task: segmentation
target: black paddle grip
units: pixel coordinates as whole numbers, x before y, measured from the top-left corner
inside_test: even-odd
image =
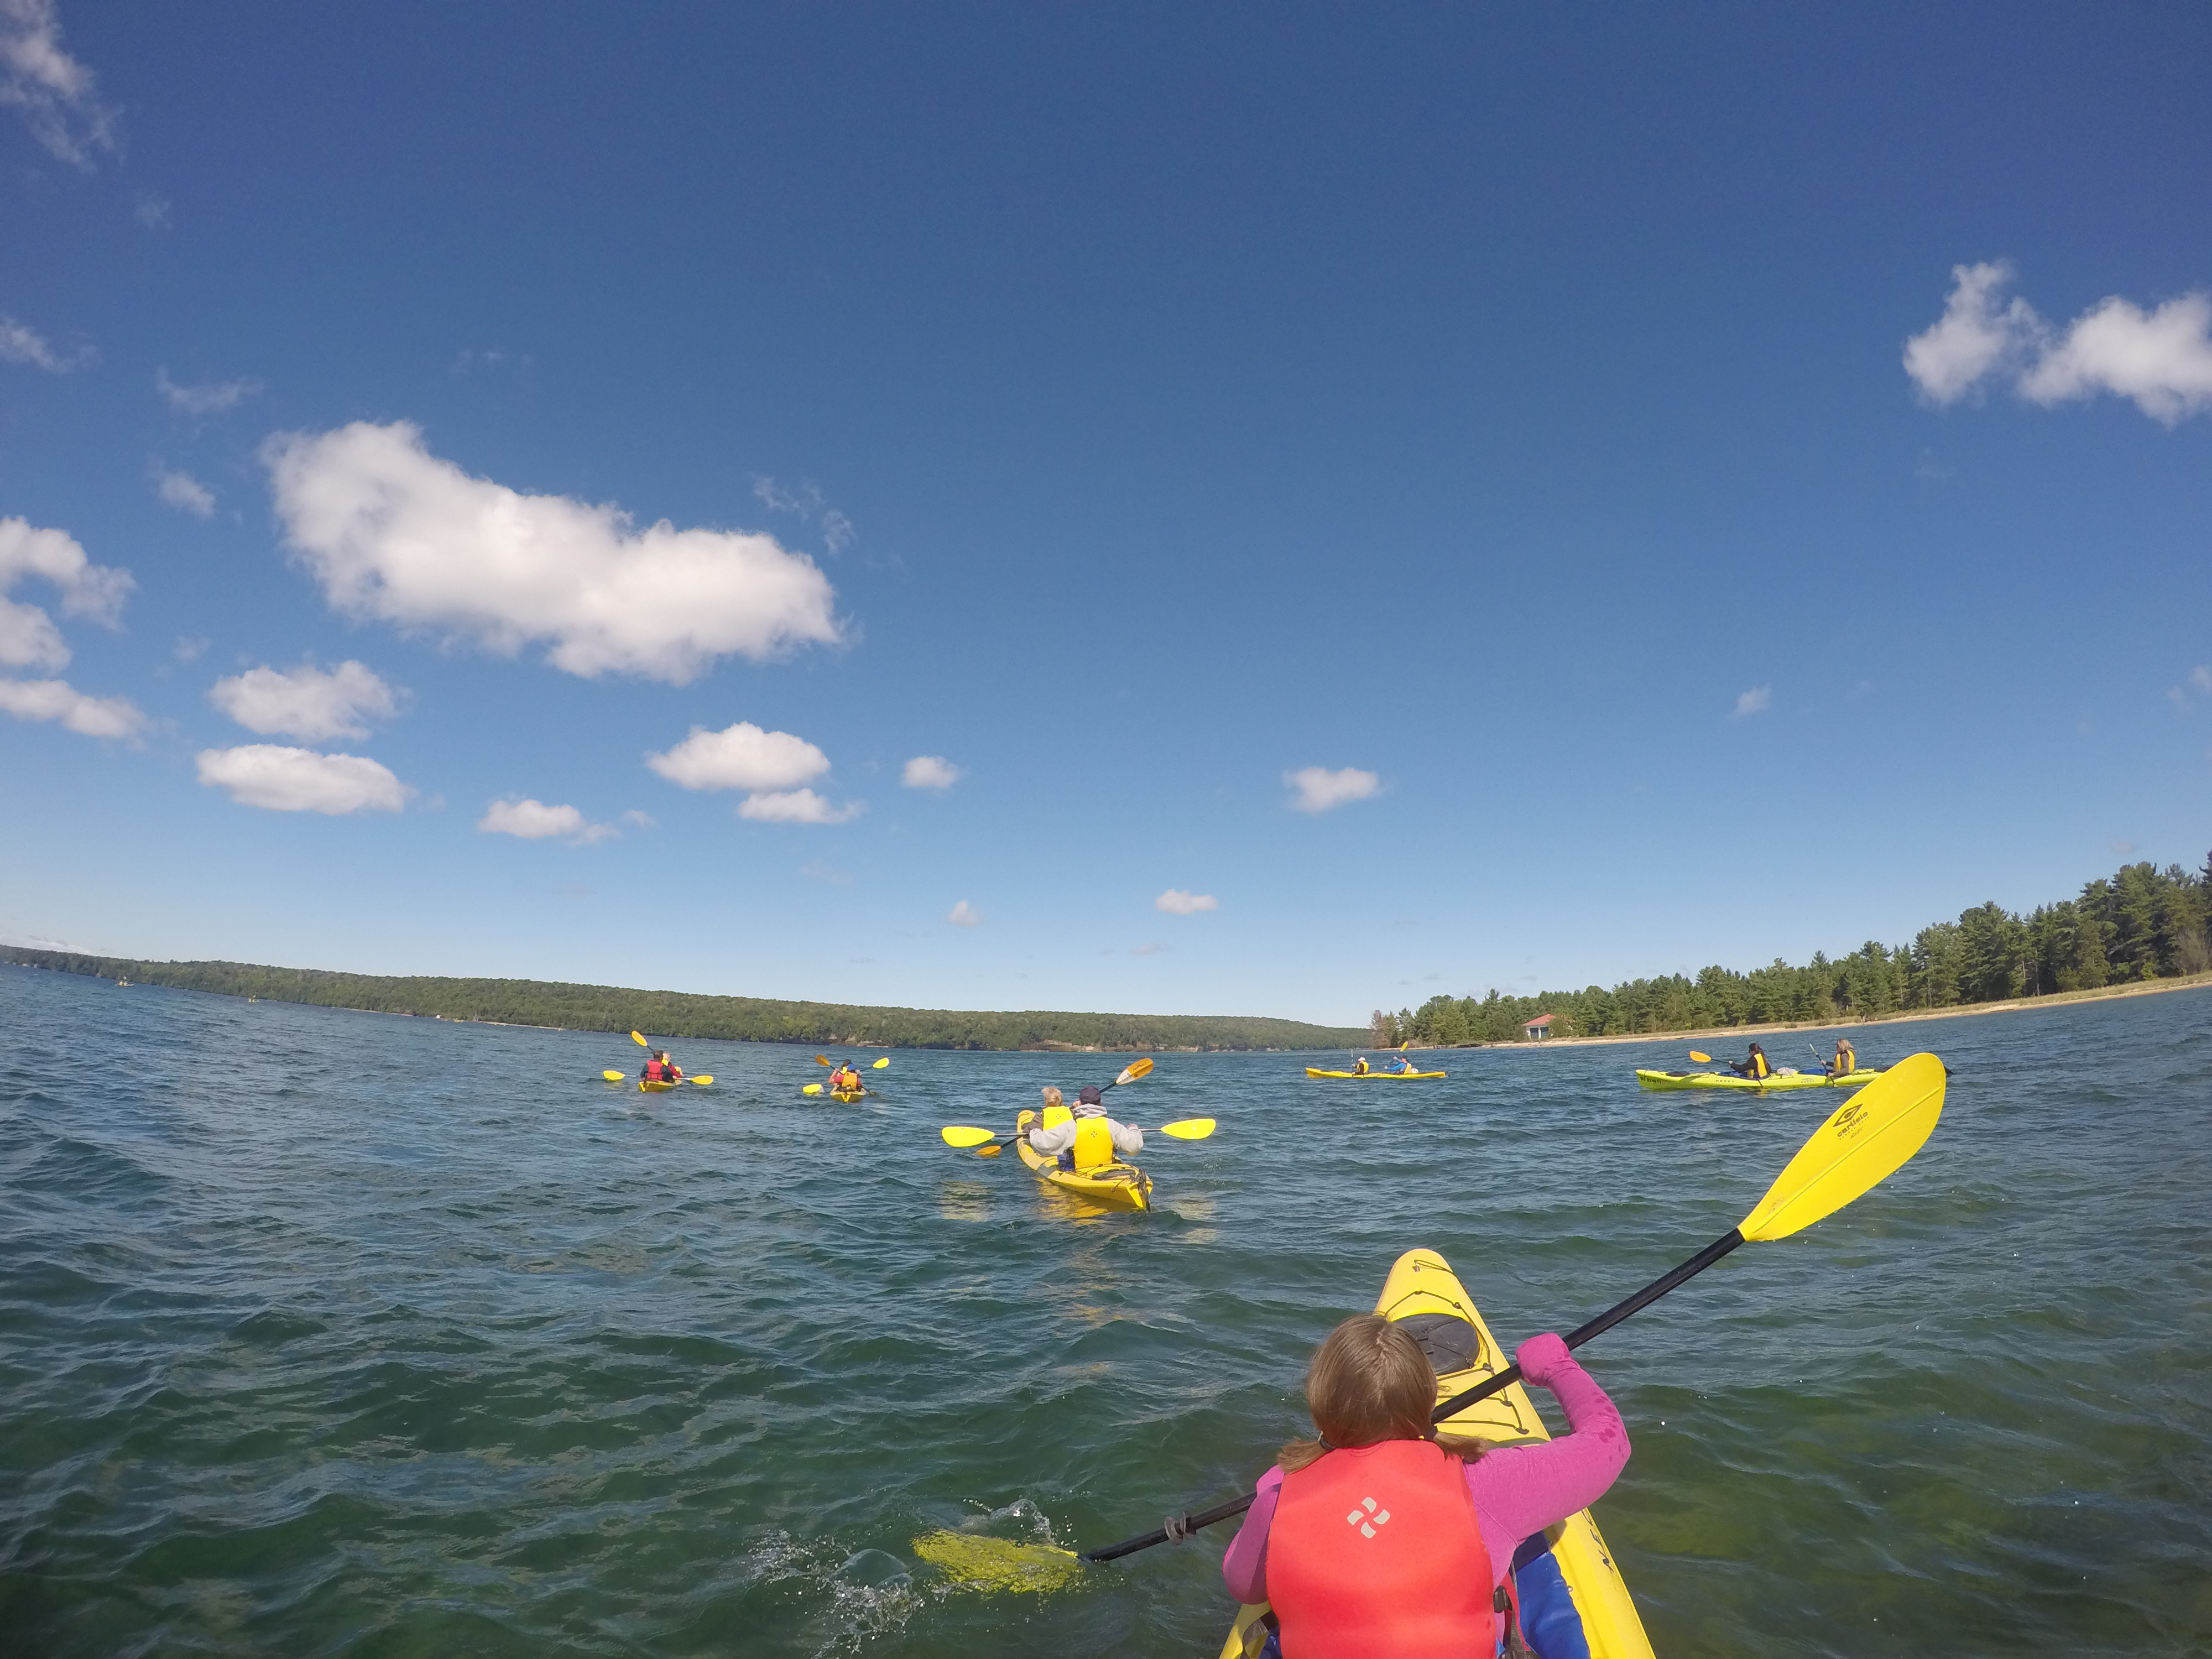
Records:
[[[1079,1559],[1086,1562],[1101,1563],[1114,1560],[1167,1541],[1165,1528],[1156,1528],[1152,1531],[1094,1551],[1084,1552]],[[1185,1529],[1194,1531],[1247,1511],[1254,1503],[1255,1494],[1247,1494],[1185,1516]]]

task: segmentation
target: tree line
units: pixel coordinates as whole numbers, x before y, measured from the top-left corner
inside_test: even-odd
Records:
[[[2039,907],[2025,917],[1990,902],[1923,929],[1908,946],[1869,941],[1840,959],[1817,953],[1802,967],[1781,961],[1745,973],[1711,965],[1692,978],[1676,975],[1530,996],[1434,997],[1417,1009],[1372,1014],[1369,1036],[1376,1045],[1447,1046],[1520,1040],[1527,1021],[1549,1012],[1553,1036],[1627,1035],[1790,1022],[1832,1023],[2173,977],[2212,970],[2212,854],[2196,876],[2177,865],[2131,864],[2085,884],[2079,896]]]
[[[0,945],[0,959],[32,967],[216,994],[372,1012],[624,1034],[635,1029],[657,1037],[950,1049],[1097,1048],[1116,1050],[1340,1049],[1361,1039],[1362,1031],[1261,1017],[1148,1015],[1044,1012],[963,1012],[824,1004],[517,980],[374,975],[223,962],[155,962]]]

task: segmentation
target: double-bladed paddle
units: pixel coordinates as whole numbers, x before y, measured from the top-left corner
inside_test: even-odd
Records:
[[[974,1146],[979,1157],[998,1157],[1005,1145],[1010,1143],[1017,1136],[995,1134],[993,1131],[975,1129],[970,1126],[948,1126],[939,1133],[948,1145],[963,1148]],[[1100,1094],[1147,1076],[1154,1068],[1155,1061],[1148,1057],[1133,1061],[1100,1091]],[[1204,1133],[1212,1133],[1212,1120],[1188,1120],[1186,1123],[1206,1122],[1208,1126]],[[1180,1136],[1188,1139],[1203,1138],[1202,1134]],[[956,1134],[974,1139],[955,1139]],[[1172,1129],[1164,1129],[1163,1133],[1172,1133]]]
[[[699,1086],[708,1086],[714,1081],[713,1074],[699,1074],[683,1078],[680,1081],[690,1083]],[[629,1080],[628,1073],[607,1068],[601,1073],[603,1079],[610,1082],[626,1082]]]
[[[1912,1158],[1929,1138],[1941,1114],[1948,1073],[1935,1054],[1923,1053],[1893,1066],[1840,1106],[1807,1141],[1743,1221],[1703,1250],[1626,1300],[1566,1335],[1567,1347],[1577,1348],[1673,1291],[1747,1242],[1768,1242],[1792,1235],[1859,1198]],[[1021,1565],[989,1562],[978,1573],[996,1588],[1052,1588],[1066,1577],[1071,1559],[1095,1563],[1114,1560],[1168,1540],[1164,1527],[1072,1558],[1066,1552],[955,1534],[962,1547],[939,1546],[935,1536],[914,1541],[916,1553],[953,1570],[954,1559],[964,1565],[988,1541],[1021,1554]],[[1522,1380],[1517,1364],[1439,1403],[1431,1416],[1438,1423]],[[1187,1533],[1244,1512],[1255,1500],[1249,1494],[1179,1518],[1178,1530]],[[1026,1565],[1036,1583],[1021,1583],[1021,1565]]]

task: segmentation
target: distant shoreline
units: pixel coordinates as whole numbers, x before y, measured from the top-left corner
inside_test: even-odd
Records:
[[[1976,1017],[2212,987],[2212,971],[2201,974],[1991,1002],[1950,1006],[1870,1017],[1750,1024],[1668,1031],[1563,1037],[1407,1048],[1408,1053],[1447,1053],[1480,1049],[1531,1050],[1574,1047],[1752,1038],[1765,1034],[1811,1030],[1843,1030],[1923,1020]],[[1368,1052],[1397,1052],[1372,1046]]]

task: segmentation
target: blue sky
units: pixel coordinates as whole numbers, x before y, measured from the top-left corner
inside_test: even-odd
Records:
[[[554,978],[905,1005],[1266,1012],[1344,1022],[1443,991],[1527,990],[1892,941],[1984,898],[2028,907],[2133,856],[2199,864],[2211,843],[2212,17],[2200,8],[2061,9],[950,8],[0,4],[0,936],[127,954]]]

